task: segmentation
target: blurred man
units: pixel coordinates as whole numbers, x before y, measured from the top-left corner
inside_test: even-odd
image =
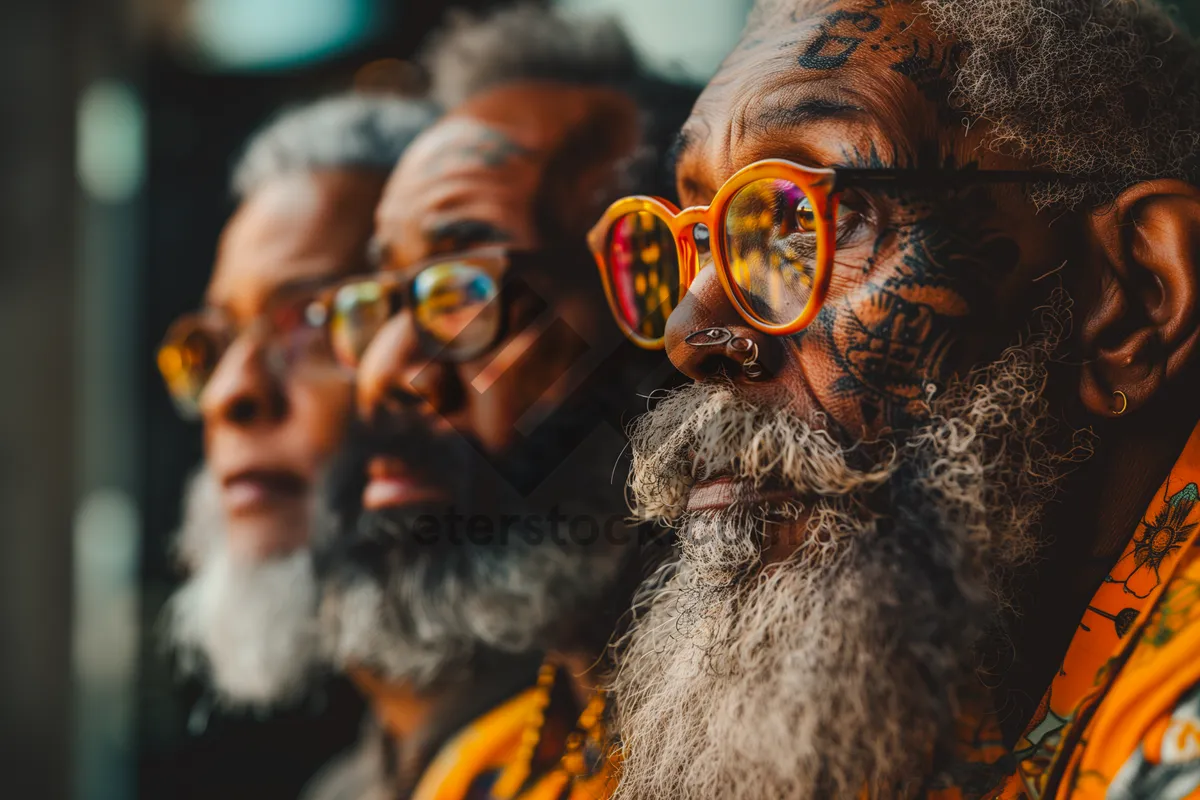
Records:
[[[640,404],[637,392],[662,362],[628,345],[606,317],[602,287],[583,241],[587,226],[603,204],[625,190],[654,190],[669,131],[681,121],[695,94],[645,78],[617,27],[520,7],[481,22],[464,22],[442,39],[432,56],[435,97],[459,104],[412,145],[392,175],[375,216],[380,275],[343,286],[331,300],[334,350],[358,369],[357,400],[365,431],[349,448],[333,502],[345,524],[330,556],[323,618],[336,660],[387,699],[390,687],[434,685],[484,652],[550,652],[561,657],[543,667],[537,689],[503,703],[479,707],[424,771],[413,797],[605,796],[613,784],[602,725],[603,699],[586,670],[599,658],[639,574],[633,559],[636,532],[626,527],[623,488],[612,472],[624,447],[621,424]]]
[[[232,173],[238,206],[222,234],[203,309],[175,323],[158,357],[164,377],[181,411],[203,419],[206,463],[189,488],[178,552],[191,575],[169,604],[167,633],[185,669],[204,675],[224,705],[261,707],[292,699],[301,692],[316,662],[315,588],[309,539],[319,531],[315,485],[324,462],[339,442],[350,408],[350,383],[321,347],[320,320],[309,318],[309,305],[322,285],[364,270],[373,212],[387,175],[411,139],[434,118],[429,106],[392,98],[346,95],[325,100],[282,115],[252,139]]]
[[[1200,436],[1196,393],[1200,354],[1200,49],[1154,4],[1085,0],[927,0],[923,2],[762,0],[737,48],[701,96],[682,134],[677,183],[687,210],[643,199],[614,205],[592,237],[612,284],[618,322],[645,347],[661,346],[694,384],[660,403],[635,431],[632,487],[643,513],[678,526],[682,556],[647,593],[648,607],[625,644],[615,689],[625,759],[621,798],[1036,797],[1185,798],[1200,792]],[[686,295],[671,314],[655,285]]]

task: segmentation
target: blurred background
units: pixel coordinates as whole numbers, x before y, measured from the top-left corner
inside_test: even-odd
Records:
[[[155,635],[162,604],[180,580],[167,551],[179,519],[181,483],[201,457],[200,428],[178,420],[154,369],[153,352],[172,319],[199,305],[220,229],[233,207],[226,177],[242,142],[279,107],[380,79],[406,80],[402,64],[451,8],[484,10],[490,0],[54,0],[4,0],[0,16],[0,463],[0,796],[7,798],[123,800],[130,798],[292,798],[314,770],[357,736],[361,707],[349,687],[333,684],[303,707],[262,719],[213,711],[198,687],[177,681]],[[736,39],[751,0],[561,0],[568,8],[623,16],[645,59],[665,73],[704,80]]]
[[[36,3],[5,0],[0,15],[0,494],[0,793],[5,798],[124,800],[128,798],[292,798],[314,769],[355,738],[361,707],[349,688],[333,684],[303,707],[263,719],[213,712],[197,687],[177,682],[154,634],[163,602],[180,578],[168,558],[183,478],[201,459],[199,428],[178,420],[154,370],[153,351],[172,319],[198,305],[209,272],[217,235],[232,207],[226,173],[244,139],[279,107],[388,76],[407,76],[402,64],[451,8],[485,9],[490,0],[42,0]],[[751,0],[560,0],[569,8],[623,16],[645,59],[664,73],[704,80],[735,41]],[[1200,23],[1200,0],[1185,0],[1179,13],[1194,26]]]

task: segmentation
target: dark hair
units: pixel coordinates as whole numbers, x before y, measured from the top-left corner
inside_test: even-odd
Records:
[[[618,190],[623,194],[636,193],[674,195],[674,177],[665,161],[675,135],[689,114],[701,87],[669,80],[654,75],[640,62],[628,37],[616,18],[605,16],[584,17],[523,2],[482,17],[462,13],[455,15],[445,29],[433,38],[421,59],[432,75],[430,99],[447,109],[458,105],[475,94],[501,84],[524,80],[544,80],[616,88],[632,97],[641,112],[642,146],[627,166]]]

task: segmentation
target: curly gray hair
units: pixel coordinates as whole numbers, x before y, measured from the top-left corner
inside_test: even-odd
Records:
[[[967,45],[967,54],[958,71],[955,95],[964,110],[990,123],[993,145],[1030,156],[1046,167],[1066,173],[1110,176],[1115,180],[1090,192],[1084,187],[1054,187],[1039,199],[1045,202],[1077,202],[1092,194],[1106,200],[1129,183],[1145,177],[1173,177],[1194,181],[1200,178],[1200,47],[1152,0],[929,0],[926,5],[937,28]]]
[[[1040,167],[1066,173],[1107,177],[1097,185],[1043,186],[1033,194],[1039,204],[1107,201],[1128,184],[1147,177],[1173,177],[1195,182],[1200,179],[1200,46],[1175,23],[1157,0],[921,0],[938,32],[963,44],[965,56],[957,66],[951,102],[971,118],[989,123],[992,147],[1032,158]],[[759,0],[748,27],[770,24],[782,12],[791,13],[817,7],[813,0]]]
[[[252,136],[232,171],[232,189],[237,198],[242,199],[270,179],[285,174],[325,169],[354,168],[390,172],[411,141],[436,118],[433,106],[425,102],[381,95],[348,93],[327,98],[283,112]]]

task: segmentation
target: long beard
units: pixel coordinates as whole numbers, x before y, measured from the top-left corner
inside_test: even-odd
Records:
[[[344,564],[326,580],[321,616],[324,647],[334,664],[365,666],[391,681],[405,681],[419,689],[469,680],[497,654],[528,655],[570,640],[572,624],[586,629],[596,617],[596,606],[614,582],[623,560],[620,551],[603,546],[577,547],[510,539],[506,544],[429,546],[410,542],[404,524],[390,524],[372,515],[365,523],[374,542],[389,536],[388,555],[356,555],[357,565]]]
[[[1038,549],[1037,523],[1059,477],[1088,451],[1088,442],[1052,448],[1054,426],[1043,395],[1048,363],[1060,335],[1058,316],[1048,313],[1046,330],[932,402],[930,422],[888,447],[843,446],[785,411],[750,407],[728,387],[691,386],[659,406],[633,431],[635,499],[680,532],[680,557],[647,585],[637,603],[639,618],[622,645],[614,683],[617,729],[625,754],[619,798],[702,798],[719,785],[724,799],[856,797],[867,788],[873,797],[906,797],[936,784],[938,759],[950,745],[958,694],[972,682],[980,644],[997,630],[1009,600],[1004,587]],[[764,569],[761,555],[770,530],[762,510],[736,505],[717,513],[688,513],[684,508],[688,487],[706,472],[737,475],[795,489],[796,502],[770,509],[772,519],[791,518],[798,534],[793,555]]]
[[[507,460],[508,472],[487,461],[460,435],[436,436],[415,425],[390,436],[354,430],[331,476],[330,495],[341,521],[339,536],[319,557],[324,593],[320,618],[323,646],[334,664],[368,667],[389,680],[405,680],[419,689],[469,680],[500,655],[524,655],[552,648],[602,648],[623,600],[627,609],[629,594],[616,588],[633,548],[634,532],[626,531],[627,541],[551,541],[549,515],[553,511],[565,517],[605,521],[627,517],[619,480],[613,479],[613,463],[623,446],[615,429],[588,439],[527,498],[503,477],[538,468],[538,455]],[[458,542],[449,541],[444,527],[431,534],[421,534],[422,517],[445,520],[446,505],[390,512],[366,512],[360,506],[365,465],[374,453],[390,453],[431,470],[438,484],[455,490],[455,510],[465,518],[476,514],[495,524],[507,517],[515,521],[502,532],[498,523],[484,540],[463,535],[466,519],[457,522]],[[582,421],[567,419],[562,427],[578,426]],[[601,632],[600,641],[586,641]]]
[[[300,698],[319,663],[316,611],[318,590],[310,549],[306,548],[263,562],[243,562],[228,547],[215,480],[204,470],[190,481],[185,500],[184,522],[178,542],[181,557],[193,571],[185,584],[172,596],[164,610],[163,628],[168,646],[176,651],[182,671],[207,679],[219,701],[230,707],[262,708]]]

